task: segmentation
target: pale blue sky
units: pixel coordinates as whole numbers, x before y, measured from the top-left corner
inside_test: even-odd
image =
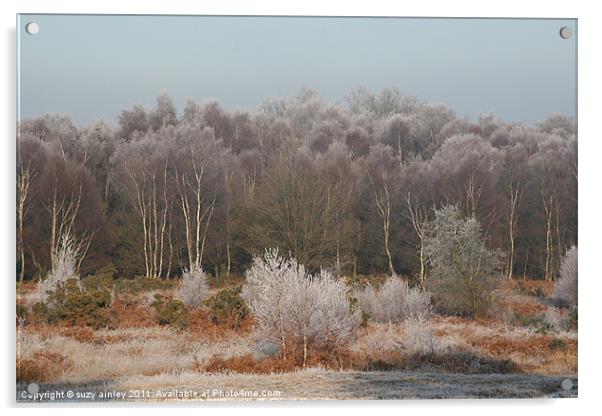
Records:
[[[566,41],[559,36],[559,28],[569,25],[576,34],[576,20],[375,18],[143,16],[49,15],[21,15],[17,18],[21,117],[30,117],[45,112],[67,113],[80,125],[102,118],[114,125],[120,111],[136,103],[152,107],[155,95],[166,89],[180,111],[189,96],[200,102],[215,97],[228,109],[255,109],[267,96],[291,96],[302,86],[313,88],[327,100],[344,103],[344,98],[354,86],[363,85],[375,91],[390,86],[425,101],[447,103],[457,114],[475,119],[480,113],[492,112],[504,120],[532,123],[554,112],[575,115],[576,99],[576,35]],[[24,28],[29,21],[36,21],[41,28],[37,35],[28,35]]]

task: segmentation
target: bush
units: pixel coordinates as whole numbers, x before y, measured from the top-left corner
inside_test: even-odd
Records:
[[[571,307],[578,304],[578,251],[576,246],[572,246],[566,253],[562,261],[560,269],[560,276],[555,285],[554,297],[562,301],[567,305]]]
[[[156,310],[156,318],[159,324],[164,325],[172,325],[179,329],[185,329],[188,325],[188,310],[185,304],[180,300],[158,294],[153,295],[155,299],[151,306]]]
[[[49,296],[46,304],[39,303],[35,305],[35,314],[45,316],[47,322],[53,324],[62,322],[66,322],[72,325],[79,325],[90,326],[96,328],[104,327],[108,325],[110,320],[109,308],[111,304],[111,292],[105,289],[81,289],[78,279],[70,279],[65,282],[59,282]]]
[[[396,276],[388,278],[379,290],[370,285],[361,290],[355,290],[354,295],[361,310],[371,319],[377,322],[386,323],[397,323],[402,322],[409,318],[426,318],[430,312],[430,296],[422,290],[410,288],[407,282]]]
[[[56,287],[59,283],[63,283],[70,279],[75,279],[79,283],[79,277],[77,274],[77,263],[79,252],[78,248],[74,240],[70,235],[66,234],[60,241],[59,245],[55,251],[54,256],[54,264],[52,268],[45,279],[38,282],[35,291],[38,301],[43,303],[47,301],[49,295]]]
[[[554,330],[559,331],[565,330],[563,331],[576,330],[577,328],[577,307],[576,305],[568,310],[563,308],[552,307],[548,307],[548,308],[545,314],[544,319]]]
[[[524,316],[519,314],[515,314],[513,318],[513,323],[526,327],[539,334],[547,334],[555,329],[554,323],[548,321],[546,315],[542,315]]]
[[[254,258],[253,264],[246,274],[247,280],[243,296],[257,320],[266,339],[280,346],[283,358],[302,350],[304,366],[312,348],[341,347],[347,343],[360,323],[360,313],[351,306],[348,300],[347,288],[342,282],[335,280],[331,273],[323,271],[317,276],[309,275],[303,266],[297,263],[295,259],[287,259],[280,257],[277,250],[266,250],[264,256]]]
[[[237,328],[239,327],[241,322],[248,314],[249,310],[246,304],[240,295],[242,290],[240,286],[235,288],[222,289],[216,294],[204,301],[205,305],[210,308],[211,317],[214,323],[219,325],[230,324]]]
[[[456,206],[446,206],[435,211],[435,220],[428,224],[425,241],[425,251],[431,267],[430,278],[427,283],[440,309],[449,313],[475,316],[488,313],[492,304],[494,292],[499,282],[502,253],[496,250],[490,250],[486,247],[480,225],[475,218],[464,219]]]
[[[86,277],[81,280],[82,285],[87,289],[94,289],[99,290],[101,289],[112,290],[114,283],[116,270],[114,264],[110,264],[100,269],[96,274],[92,275]]]
[[[559,330],[568,329],[568,314],[563,315],[561,310],[553,307],[549,307],[546,311],[544,317],[545,322],[549,323],[551,327],[555,330]]]
[[[403,345],[405,350],[408,355],[412,355],[426,357],[433,357],[437,355],[441,355],[448,352],[450,345],[446,344],[440,337],[437,337],[427,321],[417,318],[411,318],[413,319],[408,319],[404,326],[404,332]]]
[[[48,321],[48,307],[46,303],[38,302],[32,305],[32,320],[37,323],[47,323]]]
[[[117,279],[114,283],[115,289],[119,292],[134,295],[143,292],[169,289],[174,285],[174,281],[151,277],[137,276],[130,279]]]
[[[29,320],[29,313],[28,309],[26,305],[20,304],[17,303],[16,307],[16,311],[17,323],[20,324],[27,324]]]
[[[177,292],[176,297],[183,301],[188,307],[199,307],[203,305],[203,302],[207,297],[209,290],[206,274],[199,266],[188,271],[185,270],[182,276],[180,287]]]

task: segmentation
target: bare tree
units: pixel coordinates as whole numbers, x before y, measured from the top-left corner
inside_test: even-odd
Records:
[[[428,217],[427,210],[416,201],[412,202],[412,197],[409,191],[406,197],[406,202],[410,220],[418,238],[419,244],[418,250],[419,256],[419,276],[420,286],[424,289],[427,275],[426,264],[425,242],[426,240],[426,230],[428,223]]]
[[[79,247],[77,270],[85,258],[93,238],[98,229],[78,230],[77,224],[81,213],[84,200],[90,198],[86,195],[89,190],[89,174],[84,165],[85,159],[79,164],[68,157],[60,142],[48,145],[48,157],[46,161],[45,183],[47,195],[42,204],[49,215],[50,231],[49,242],[50,268],[55,269],[56,256],[60,243],[67,237],[74,240]]]
[[[216,204],[218,186],[228,184],[224,180],[229,178],[224,176],[220,177],[218,166],[222,163],[223,157],[220,144],[213,138],[213,130],[205,128],[201,133],[200,137],[189,139],[184,138],[184,142],[180,144],[180,149],[175,172],[176,185],[180,208],[182,213],[185,227],[185,237],[188,261],[191,270],[202,266],[204,252],[209,228]]]
[[[564,227],[567,221],[573,213],[569,206],[574,210],[576,195],[576,184],[572,171],[575,155],[574,141],[556,136],[545,135],[541,139],[536,153],[530,158],[531,178],[533,189],[539,195],[539,205],[544,234],[544,260],[543,269],[544,279],[551,280],[557,276],[560,265],[560,261],[565,249],[564,237],[566,228]]]
[[[238,162],[242,177],[242,182],[243,204],[247,209],[253,205],[253,201],[255,194],[262,170],[261,156],[262,155],[254,151],[245,151],[239,155]]]
[[[264,248],[277,246],[308,266],[317,269],[326,264],[333,264],[336,256],[336,226],[337,208],[332,190],[321,175],[315,158],[304,149],[290,151],[292,153],[279,160],[265,172],[261,186],[257,192],[250,213],[251,225],[247,229],[246,235],[249,242],[256,252],[261,252]]]
[[[507,278],[511,279],[513,275],[515,256],[515,249],[516,231],[518,219],[517,217],[518,213],[518,203],[520,196],[520,184],[519,182],[509,185],[509,197],[508,220],[508,230],[509,246],[508,253],[507,274]]]
[[[540,190],[543,210],[545,218],[544,220],[545,230],[545,252],[544,275],[544,280],[552,280],[554,274],[553,267],[554,257],[552,228],[553,224],[552,220],[553,216],[553,210],[556,203],[556,197],[553,191],[551,190],[542,182]]]
[[[504,213],[505,227],[507,234],[507,257],[505,267],[505,274],[508,279],[512,278],[515,270],[517,245],[518,230],[521,211],[521,200],[522,202],[525,187],[528,187],[528,168],[527,164],[529,155],[522,143],[516,144],[513,136],[517,132],[498,126],[497,122],[492,133],[490,135],[492,142],[500,146],[503,153],[503,162],[499,182],[499,187],[500,191],[504,196]]]
[[[390,247],[391,227],[391,217],[394,198],[397,191],[396,186],[399,176],[399,170],[395,168],[396,162],[389,147],[381,145],[375,145],[371,149],[366,161],[366,173],[372,195],[372,203],[382,223],[383,239],[385,252],[387,257],[387,266],[390,274],[395,274]]]
[[[170,187],[168,183],[169,173],[169,155],[155,137],[148,137],[137,142],[124,143],[116,154],[115,163],[123,176],[118,181],[124,194],[128,198],[138,217],[142,230],[142,249],[144,260],[145,277],[160,277],[163,271],[163,264],[165,257],[166,232],[168,228],[169,211],[172,199]]]
[[[463,207],[464,214],[469,217],[475,217],[483,226],[489,238],[495,237],[496,226],[503,216],[502,203],[498,189],[498,180],[500,172],[500,151],[482,138],[473,134],[450,137],[444,141],[439,149],[428,163],[430,172],[433,177],[431,192],[437,201],[437,205],[450,204]]]
[[[19,284],[21,286],[23,282],[26,270],[25,259],[24,234],[24,226],[25,218],[29,210],[29,206],[30,190],[32,182],[35,181],[37,174],[32,165],[32,152],[36,152],[39,145],[35,140],[25,139],[27,148],[25,156],[22,147],[23,139],[19,133],[17,136],[17,173],[16,177],[17,203],[17,251],[20,261]]]
[[[94,177],[101,194],[105,216],[107,216],[110,205],[111,188],[110,175],[112,169],[111,162],[117,143],[114,131],[110,126],[101,121],[98,121],[83,129],[80,136],[80,141],[84,149],[84,157],[80,158],[86,165]]]
[[[483,241],[489,247],[505,248],[503,276],[512,277],[513,273],[555,279],[565,250],[577,241],[577,128],[574,118],[553,115],[535,126],[506,123],[492,115],[481,116],[476,122],[457,117],[446,105],[425,103],[390,88],[375,92],[362,88],[353,90],[345,107],[325,102],[316,92],[304,87],[294,97],[266,99],[257,112],[228,111],[213,100],[201,106],[189,100],[180,119],[169,96],[162,92],[150,111],[138,104],[121,112],[117,130],[100,121],[79,129],[66,115],[46,114],[19,123],[16,215],[18,278],[21,282],[37,274],[43,276],[53,267],[62,236],[70,234],[81,247],[82,273],[93,272],[111,261],[123,275],[171,276],[173,272],[200,267],[224,274],[244,272],[252,257],[268,247],[279,247],[314,272],[325,266],[338,273],[349,272],[367,274],[384,271],[414,274],[422,286],[429,287],[432,275],[426,252],[426,224],[434,208],[452,204],[460,207],[464,217],[474,217],[483,228]]]
[[[327,200],[333,211],[333,224],[335,251],[335,269],[339,274],[343,269],[343,267],[351,263],[353,256],[353,250],[356,245],[357,222],[353,217],[353,206],[357,195],[358,167],[354,162],[345,146],[340,143],[333,143],[328,150],[320,164],[320,168],[323,173],[323,178],[329,198]]]

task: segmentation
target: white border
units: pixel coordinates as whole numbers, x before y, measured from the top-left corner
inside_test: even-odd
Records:
[[[580,271],[581,277],[580,297],[579,400],[476,400],[428,401],[292,403],[246,404],[216,403],[192,406],[163,407],[139,406],[135,409],[151,414],[180,411],[196,414],[207,412],[218,414],[250,412],[260,414],[295,414],[344,412],[349,415],[365,414],[375,407],[380,412],[413,412],[423,414],[467,415],[474,414],[502,415],[527,411],[547,414],[586,414],[595,407],[600,381],[600,359],[598,351],[601,345],[599,311],[596,307],[601,293],[599,271],[597,237],[602,235],[600,224],[600,191],[602,143],[600,132],[600,76],[602,70],[599,49],[602,27],[594,2],[549,1],[533,2],[510,0],[491,2],[465,0],[439,1],[388,2],[379,0],[361,1],[351,0],[331,1],[225,0],[212,2],[185,0],[89,0],[85,1],[67,0],[5,0],[0,3],[0,16],[3,37],[0,69],[4,95],[0,103],[0,116],[4,134],[1,141],[2,173],[0,184],[0,193],[3,197],[1,230],[3,230],[1,257],[3,284],[3,328],[1,389],[4,406],[14,407],[14,264],[15,255],[14,232],[15,222],[14,203],[15,147],[14,142],[16,89],[15,82],[15,13],[95,13],[118,14],[199,14],[397,16],[496,17],[550,17],[579,19],[579,193]],[[82,414],[82,408],[46,408],[40,409],[19,409],[27,413],[34,411],[50,414]],[[92,409],[84,411],[97,414],[111,412],[106,405],[97,405]]]

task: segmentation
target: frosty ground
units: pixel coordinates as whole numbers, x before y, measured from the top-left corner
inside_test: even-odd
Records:
[[[149,396],[147,400],[169,401],[174,400],[298,400],[373,399],[509,398],[577,397],[577,379],[571,378],[517,374],[479,374],[475,375],[407,372],[401,371],[336,371],[317,369],[307,369],[294,372],[267,375],[249,374],[201,374],[190,372],[168,375],[135,377],[114,382],[90,384],[86,386],[70,386],[42,385],[40,391],[70,391],[81,396],[78,401],[85,401],[84,393],[93,393],[96,401],[101,392],[112,395],[107,401],[124,401],[139,400],[140,394]],[[33,401],[22,393],[27,387],[23,385],[18,388],[18,400]],[[145,386],[149,393],[140,393],[140,386]]]
[[[371,323],[361,329],[339,360],[326,360],[319,354],[302,369],[299,364],[271,356],[262,349],[252,322],[244,322],[241,327],[230,329],[214,324],[201,310],[191,314],[188,328],[184,330],[157,323],[148,304],[149,293],[142,291],[131,303],[114,302],[117,326],[95,329],[77,326],[54,326],[34,323],[17,327],[18,370],[21,377],[17,386],[17,401],[34,401],[38,398],[24,394],[33,380],[39,387],[39,392],[72,391],[75,397],[62,397],[57,400],[119,400],[123,401],[216,400],[389,399],[575,397],[577,393],[577,331],[550,327],[540,318],[549,308],[542,293],[549,293],[553,287],[547,282],[507,282],[502,289],[503,307],[510,311],[485,320],[435,315],[418,329],[409,322],[394,324]],[[99,397],[100,392],[125,392],[121,396]],[[417,355],[415,349],[427,345],[428,352]],[[89,398],[74,393],[95,393]],[[186,392],[195,392],[196,396],[181,396]]]

